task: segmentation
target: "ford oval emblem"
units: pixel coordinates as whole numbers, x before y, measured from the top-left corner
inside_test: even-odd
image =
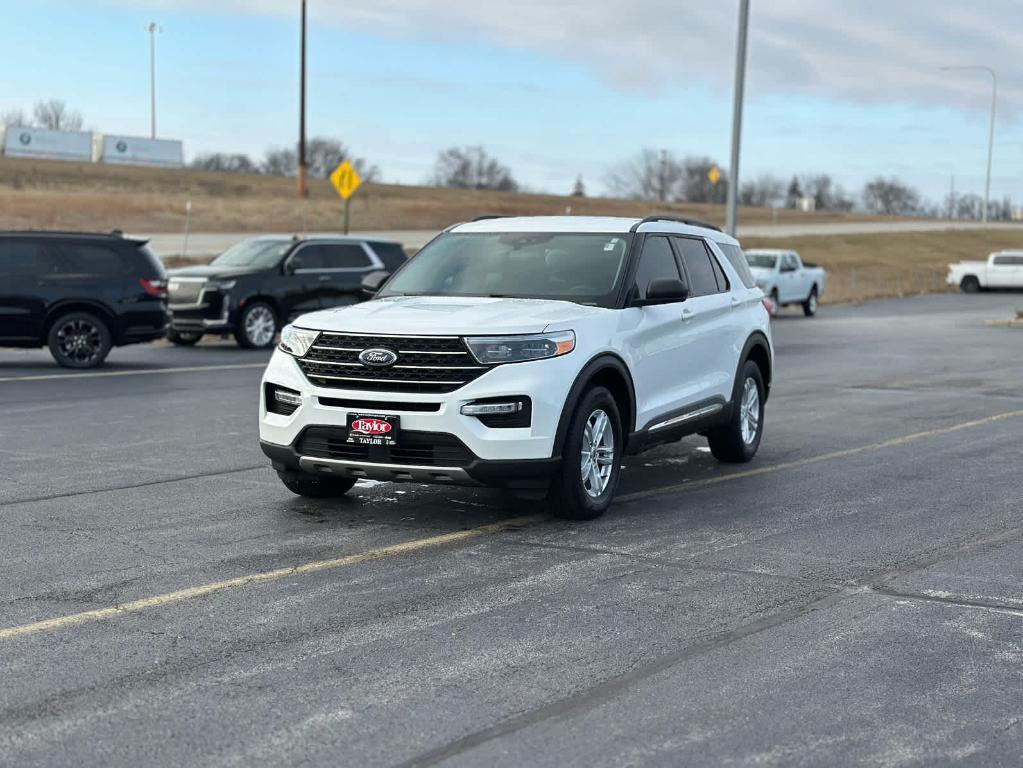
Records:
[[[383,348],[371,348],[363,350],[359,355],[358,358],[363,365],[371,367],[386,367],[392,365],[397,361],[398,357],[397,353],[391,349]]]

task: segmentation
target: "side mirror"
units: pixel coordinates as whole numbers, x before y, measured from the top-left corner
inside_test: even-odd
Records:
[[[634,303],[639,306],[684,302],[689,296],[689,288],[682,280],[675,278],[659,278],[651,281],[647,287],[646,298]]]
[[[793,272],[797,270],[792,264],[787,264],[780,267],[780,272],[784,273]]]
[[[389,279],[391,273],[384,271],[373,271],[364,276],[361,282],[361,288],[364,294],[371,297],[378,293],[383,284]]]

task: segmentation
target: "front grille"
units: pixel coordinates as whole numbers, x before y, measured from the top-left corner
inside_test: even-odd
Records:
[[[381,401],[359,400],[340,398],[318,397],[319,404],[326,406],[344,408],[352,410],[376,412],[381,411],[440,412],[441,403],[415,402]]]
[[[446,393],[458,389],[486,372],[487,367],[479,364],[470,354],[460,338],[435,336],[376,336],[323,332],[303,358],[297,362],[309,380],[318,386],[367,391],[396,392]],[[386,348],[398,353],[396,363],[386,367],[371,367],[363,365],[358,359],[360,352],[370,348]]]
[[[464,467],[471,463],[475,457],[467,447],[455,436],[445,433],[401,431],[398,446],[368,446],[345,443],[348,433],[347,427],[308,427],[301,435],[296,445],[296,450],[300,455],[316,458],[366,462],[371,463],[444,467]]]
[[[192,280],[176,279],[172,277],[168,283],[168,304],[197,304],[206,284],[206,280]]]

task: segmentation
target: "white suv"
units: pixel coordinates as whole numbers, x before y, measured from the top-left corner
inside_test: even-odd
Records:
[[[602,514],[613,501],[624,455],[695,433],[707,436],[713,455],[723,462],[749,462],[760,444],[773,364],[769,317],[737,241],[708,225],[658,216],[642,219],[580,217],[486,218],[448,228],[394,274],[367,277],[366,288],[377,296],[366,303],[304,315],[286,329],[262,379],[260,411],[260,444],[289,490],[304,496],[327,497],[345,494],[359,479],[498,486],[535,498],[548,497],[554,515],[585,520]]]

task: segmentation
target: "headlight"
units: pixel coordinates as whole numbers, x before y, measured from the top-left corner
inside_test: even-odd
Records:
[[[573,350],[575,345],[575,335],[573,331],[564,331],[547,334],[494,337],[466,337],[465,341],[470,351],[477,361],[483,364],[490,365],[538,360],[567,354]]]
[[[287,325],[282,329],[281,336],[280,349],[285,352],[300,357],[304,356],[319,336],[319,331],[310,330],[296,327],[292,325]]]

